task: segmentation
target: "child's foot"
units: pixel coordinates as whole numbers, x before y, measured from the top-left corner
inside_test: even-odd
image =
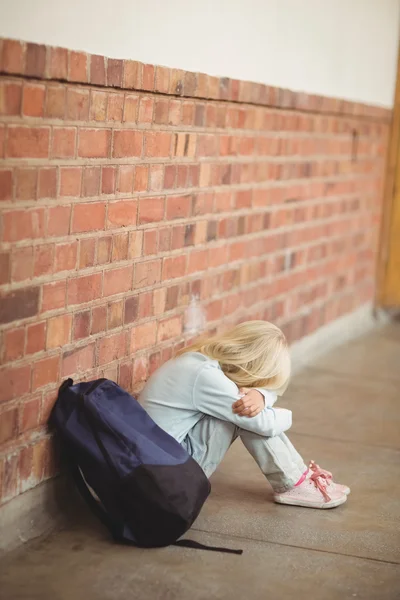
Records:
[[[274,494],[274,501],[278,503],[306,507],[322,509],[334,508],[346,502],[348,496],[337,489],[332,489],[332,484],[327,485],[327,480],[319,474],[310,470],[306,477],[301,483],[290,490],[282,493],[278,493]]]
[[[332,473],[319,467],[320,466],[313,461],[310,461],[309,468],[312,472],[317,474],[326,480],[326,485],[328,493],[333,493],[334,489],[335,490],[349,496],[351,490],[348,486],[334,482],[333,483],[333,478]]]

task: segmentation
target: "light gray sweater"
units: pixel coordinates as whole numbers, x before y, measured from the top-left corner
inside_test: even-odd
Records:
[[[238,388],[222,371],[218,362],[196,352],[190,352],[167,362],[150,377],[139,398],[143,406],[155,422],[179,442],[183,441],[188,433],[205,414],[233,423],[243,429],[268,437],[276,436],[290,428],[292,423],[292,414],[290,410],[272,407],[278,397],[274,392],[257,388],[263,394],[265,401],[265,409],[255,417],[251,418],[239,416],[233,413],[232,404],[240,397]]]

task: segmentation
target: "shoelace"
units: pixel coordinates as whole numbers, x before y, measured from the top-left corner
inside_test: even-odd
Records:
[[[332,474],[328,471],[321,468],[313,461],[311,461],[309,467],[312,472],[310,479],[323,496],[326,502],[329,502],[331,499],[326,490],[327,487],[332,479]]]

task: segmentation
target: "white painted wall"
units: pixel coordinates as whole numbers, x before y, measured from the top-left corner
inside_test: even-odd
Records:
[[[265,83],[297,90],[390,106],[393,101],[399,27],[400,0],[66,0],[0,0],[0,36],[83,50],[116,58],[130,58],[150,63]]]

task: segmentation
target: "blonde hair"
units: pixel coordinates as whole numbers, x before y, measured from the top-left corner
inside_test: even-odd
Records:
[[[280,329],[268,321],[257,320],[242,323],[224,333],[207,338],[200,339],[190,346],[180,351],[178,355],[190,352],[200,352],[206,356],[218,361],[225,375],[240,387],[264,387],[282,392],[286,389],[290,376],[290,357],[286,338]]]

